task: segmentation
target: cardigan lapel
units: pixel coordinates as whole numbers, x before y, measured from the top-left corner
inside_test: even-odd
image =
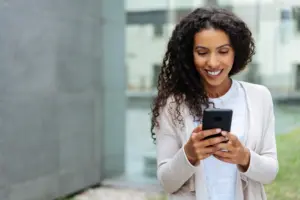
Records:
[[[250,132],[251,134],[251,127],[253,127],[253,112],[252,114],[253,108],[252,110],[253,106],[252,104],[251,97],[252,97],[251,92],[248,86],[248,83],[241,81],[239,81],[239,82],[243,88],[245,92],[246,97],[247,113],[247,119],[246,130],[248,131],[245,131],[244,144],[246,147],[248,144],[248,138]]]

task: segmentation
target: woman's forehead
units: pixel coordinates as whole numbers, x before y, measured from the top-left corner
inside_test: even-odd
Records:
[[[194,39],[194,45],[197,46],[202,46],[207,48],[210,47],[218,48],[223,46],[226,45],[230,44],[230,40],[228,36],[224,31],[216,29],[211,28],[209,29],[205,29],[200,31],[195,34]]]

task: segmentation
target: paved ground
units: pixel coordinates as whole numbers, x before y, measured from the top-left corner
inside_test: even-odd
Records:
[[[87,191],[82,194],[75,197],[74,200],[164,200],[160,194],[154,193],[148,193],[141,191],[132,190],[128,189],[123,189],[103,188],[99,188]]]

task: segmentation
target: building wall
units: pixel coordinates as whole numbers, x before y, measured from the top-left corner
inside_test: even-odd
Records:
[[[178,0],[155,0],[149,1],[131,0],[127,0],[126,3],[126,11],[132,11],[130,12],[136,11],[140,11],[159,10],[164,10],[168,8],[178,8],[183,9],[190,8],[192,4],[193,5],[201,6],[204,5],[204,4],[206,0],[184,0],[186,1]]]
[[[124,40],[124,5],[122,0],[112,3],[108,0],[99,1],[95,0],[82,1],[64,0],[18,0],[3,2],[0,7],[0,24],[1,28],[0,39],[0,73],[0,144],[0,200],[32,200],[51,199],[71,193],[100,182],[105,177],[122,173],[124,169],[124,146],[123,142],[125,129],[124,118],[125,113]],[[114,141],[117,136],[120,142]],[[118,126],[113,125],[117,120]]]
[[[152,80],[154,65],[156,64],[161,65],[162,61],[167,42],[167,36],[166,38],[167,30],[167,25],[162,25],[163,35],[156,36],[153,29],[155,29],[154,25],[148,24],[143,25],[131,25],[126,28],[126,42],[127,40],[126,49],[126,64],[128,71],[128,87],[134,90],[139,90],[145,88],[150,89],[152,86]]]
[[[222,6],[230,6],[235,13],[245,21],[251,30],[255,39],[256,45],[256,54],[252,61],[258,65],[259,73],[261,75],[262,83],[276,89],[289,90],[295,87],[296,79],[295,72],[295,64],[300,63],[300,58],[297,50],[300,43],[300,33],[295,30],[295,22],[293,19],[284,21],[281,20],[281,12],[283,8],[289,9],[293,6],[299,6],[299,2],[285,1],[269,1],[267,0],[258,2],[250,1],[237,3],[237,1],[221,1]],[[170,14],[168,15],[169,10],[165,10],[165,24],[162,26],[164,31],[162,36],[155,36],[154,34],[157,24],[158,18],[153,20],[152,25],[150,21],[144,24],[130,24],[128,21],[126,32],[127,35],[126,64],[128,71],[128,88],[142,88],[150,88],[152,84],[153,74],[153,65],[157,63],[160,64],[164,53],[170,32],[169,26],[170,20]],[[197,1],[189,2],[190,9],[196,5]],[[143,16],[143,12],[139,12],[139,16]],[[188,5],[182,8],[188,10]],[[171,1],[176,5],[176,1]],[[159,16],[158,13],[152,15]],[[152,19],[148,15],[148,19]]]
[[[282,9],[290,9],[294,6],[297,6],[297,4],[291,5],[286,6],[281,3],[273,3],[261,7],[261,14],[259,38],[257,42],[258,48],[258,59],[260,63],[260,71],[264,77],[265,84],[272,88],[282,90],[292,90],[295,88],[296,78],[294,71],[295,69],[295,64],[300,63],[300,58],[297,54],[297,49],[300,43],[300,32],[296,30],[296,24],[293,18],[285,20],[281,20],[281,15]]]

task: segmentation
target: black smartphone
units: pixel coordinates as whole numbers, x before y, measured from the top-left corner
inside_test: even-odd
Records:
[[[229,132],[231,131],[231,127],[233,111],[230,109],[221,109],[213,108],[209,108],[204,110],[202,124],[202,129],[205,130],[220,128],[221,130]],[[213,135],[212,135],[205,138],[206,139],[212,138],[214,137],[221,136],[221,133]]]

